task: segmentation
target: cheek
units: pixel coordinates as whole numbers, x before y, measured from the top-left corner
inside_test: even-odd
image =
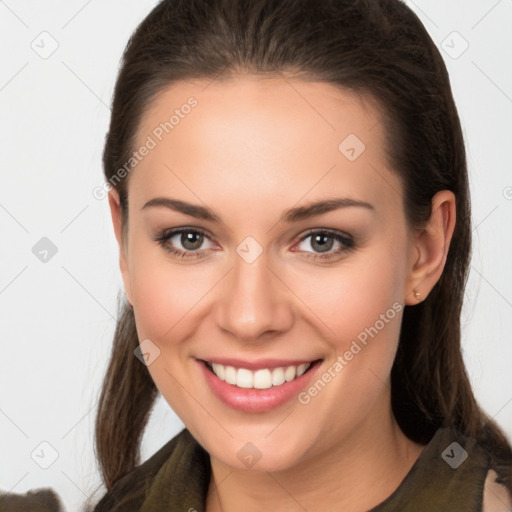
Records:
[[[157,342],[169,341],[180,338],[176,334],[181,331],[187,322],[181,322],[195,307],[213,286],[211,273],[205,267],[181,265],[174,263],[163,249],[141,245],[134,248],[132,255],[135,263],[130,270],[130,279],[134,309],[136,311],[138,335],[153,339]]]
[[[315,273],[301,283],[301,294],[308,294],[304,300],[322,321],[325,340],[330,347],[323,370],[299,398],[305,407],[301,410],[305,419],[312,416],[327,418],[318,428],[319,443],[328,445],[329,439],[324,441],[321,432],[331,432],[348,431],[360,422],[376,404],[376,400],[388,390],[388,381],[397,348],[403,309],[401,292],[405,275],[401,253],[382,245],[378,251],[372,251],[339,267],[338,272]]]
[[[297,294],[319,318],[325,326],[325,331],[337,351],[344,351],[357,336],[378,322],[378,327],[382,327],[381,314],[387,320],[396,320],[397,305],[403,302],[403,290],[405,279],[405,252],[384,240],[372,249],[342,263],[335,269],[322,269],[316,268],[296,279],[300,287],[295,290]],[[386,325],[386,336],[397,337],[397,327],[390,329],[391,325],[398,322],[388,321]]]
[[[137,333],[140,341],[148,339],[155,344],[159,351],[158,356],[147,368],[157,388],[171,407],[185,422],[194,424],[193,410],[190,406],[188,394],[182,390],[191,386],[187,379],[187,367],[190,363],[188,355],[190,349],[188,341],[194,338],[194,332],[200,325],[199,319],[194,317],[200,307],[201,300],[212,287],[209,283],[211,277],[197,266],[180,265],[172,262],[164,249],[142,242],[133,246],[131,255],[133,264],[130,270],[130,279]]]

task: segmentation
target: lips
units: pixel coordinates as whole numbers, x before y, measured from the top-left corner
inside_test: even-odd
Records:
[[[264,360],[256,362],[229,359],[215,359],[205,360],[197,359],[200,370],[213,394],[229,407],[246,412],[264,412],[278,407],[297,397],[301,390],[305,389],[316,372],[322,360]]]

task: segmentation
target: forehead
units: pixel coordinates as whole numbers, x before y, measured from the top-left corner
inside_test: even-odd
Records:
[[[249,207],[275,200],[276,193],[294,203],[307,194],[312,201],[318,195],[332,194],[334,190],[346,196],[365,195],[361,200],[398,201],[397,192],[400,186],[397,176],[388,169],[384,141],[384,127],[382,114],[377,103],[372,97],[341,89],[327,82],[314,82],[288,77],[264,77],[249,75],[226,80],[179,81],[164,89],[146,110],[137,132],[136,147],[141,147],[151,139],[152,148],[137,166],[130,179],[137,183],[137,194],[141,201],[163,191],[180,191],[192,199],[195,193],[218,204],[225,198],[239,197]]]
[[[382,116],[377,102],[369,95],[341,88],[327,82],[307,81],[283,75],[277,76],[242,75],[230,79],[179,81],[162,90],[148,106],[139,126],[138,138],[157,129],[160,124],[171,120],[173,135],[190,135],[186,125],[194,124],[193,129],[196,136],[211,139],[217,135],[222,140],[229,130],[234,143],[243,142],[246,147],[270,139],[273,130],[286,127],[287,131],[279,136],[280,143],[292,141],[292,135],[302,137],[314,144],[336,142],[343,134],[353,133],[364,139],[371,138],[366,132],[371,131],[380,123]],[[372,139],[382,135],[377,128],[372,135]],[[189,116],[193,121],[181,123]],[[245,137],[248,133],[254,135],[249,140]],[[197,103],[192,109],[188,105],[192,102]]]

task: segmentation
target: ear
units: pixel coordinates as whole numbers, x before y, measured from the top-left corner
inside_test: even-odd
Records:
[[[450,191],[444,190],[435,194],[432,200],[431,216],[426,225],[415,233],[411,248],[408,277],[406,282],[405,297],[405,305],[413,305],[418,303],[426,298],[441,276],[444,268],[456,221],[456,204],[455,195]]]
[[[122,276],[126,296],[129,303],[132,304],[131,295],[130,277],[129,275],[127,253],[127,240],[124,239],[122,231],[122,212],[119,195],[116,189],[112,188],[108,193],[108,198],[111,214],[112,221],[116,239],[119,247],[119,264]]]

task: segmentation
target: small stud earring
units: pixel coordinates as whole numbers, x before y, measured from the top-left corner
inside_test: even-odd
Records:
[[[413,290],[415,295],[415,298],[418,300],[420,300],[421,295],[417,290]]]

